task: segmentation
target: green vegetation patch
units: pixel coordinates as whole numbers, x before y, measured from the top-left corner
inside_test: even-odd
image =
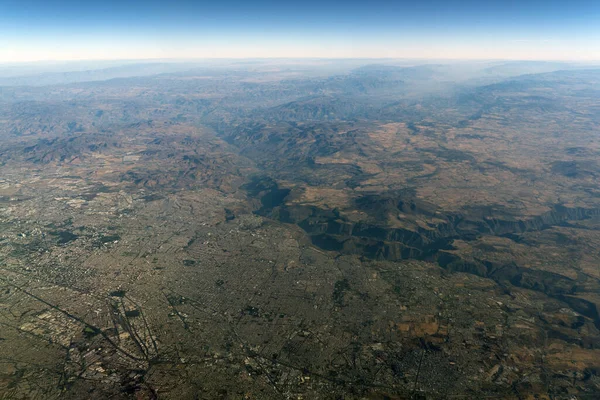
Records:
[[[49,233],[54,236],[58,236],[57,244],[66,244],[75,240],[79,237],[79,236],[69,231],[53,231]]]
[[[341,307],[344,306],[344,302],[345,292],[349,290],[350,286],[348,281],[345,277],[343,280],[338,280],[335,284],[334,286],[333,297],[334,304]]]

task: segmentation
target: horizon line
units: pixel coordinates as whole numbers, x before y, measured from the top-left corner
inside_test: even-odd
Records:
[[[193,57],[187,58],[175,57],[159,58],[161,57],[123,58],[97,58],[47,59],[19,60],[0,60],[0,65],[17,64],[56,63],[91,62],[129,62],[152,61],[188,62],[195,61],[221,61],[258,60],[262,61],[275,60],[317,60],[340,61],[363,60],[394,60],[417,61],[457,61],[488,62],[501,61],[524,62],[552,62],[575,63],[582,63],[586,64],[600,62],[600,58],[596,59],[583,59],[523,58],[480,58],[476,57],[472,58],[432,57],[329,57],[309,56],[287,57],[264,57],[259,56],[255,57]]]

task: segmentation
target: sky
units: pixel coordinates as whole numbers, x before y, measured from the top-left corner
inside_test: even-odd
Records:
[[[242,58],[282,57],[289,58],[387,58],[559,60],[600,61],[600,0],[445,0],[393,0],[336,1],[326,0],[216,0],[212,1],[192,0],[0,0],[0,63],[52,60],[72,60]]]

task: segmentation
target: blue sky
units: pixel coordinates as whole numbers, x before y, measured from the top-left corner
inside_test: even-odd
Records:
[[[555,59],[600,60],[600,0],[520,0],[495,0],[353,1],[306,0],[302,1],[252,1],[224,0],[218,1],[58,0],[0,0],[0,62],[62,59],[177,58],[229,57],[365,57],[501,59]]]

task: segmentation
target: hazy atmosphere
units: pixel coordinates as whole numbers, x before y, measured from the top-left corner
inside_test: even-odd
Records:
[[[329,57],[473,59],[600,60],[600,2],[592,0],[497,0],[483,1],[467,0],[381,1],[272,1],[268,0],[246,1],[148,1],[0,0],[0,62],[54,60],[164,58]]]

